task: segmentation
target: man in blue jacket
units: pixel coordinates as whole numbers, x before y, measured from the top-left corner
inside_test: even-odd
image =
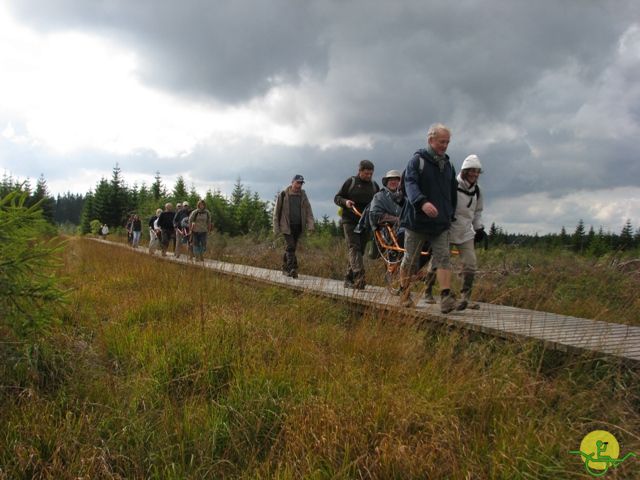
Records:
[[[403,208],[400,225],[405,228],[405,252],[400,271],[400,281],[403,292],[401,299],[403,305],[408,307],[414,305],[410,292],[411,277],[414,272],[424,241],[430,241],[432,249],[432,263],[437,269],[437,276],[441,289],[441,313],[448,313],[456,308],[455,296],[451,291],[451,266],[449,248],[448,230],[454,218],[457,200],[457,186],[455,170],[446,154],[451,135],[449,128],[442,124],[434,124],[428,129],[427,148],[416,152],[409,162],[405,171],[404,187],[407,200]]]

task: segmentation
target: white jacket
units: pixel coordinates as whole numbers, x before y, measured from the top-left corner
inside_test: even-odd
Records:
[[[455,244],[461,244],[474,238],[476,229],[484,228],[481,217],[483,208],[483,195],[477,184],[470,186],[469,183],[462,179],[460,172],[457,176],[458,185],[457,198],[457,205],[455,213],[456,221],[452,223],[449,231],[450,243]]]

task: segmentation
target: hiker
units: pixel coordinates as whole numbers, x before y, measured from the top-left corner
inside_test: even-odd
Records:
[[[477,267],[477,262],[474,245],[487,237],[482,221],[483,201],[478,183],[479,176],[482,172],[482,165],[477,155],[472,154],[466,157],[457,178],[458,185],[457,190],[457,206],[455,212],[455,220],[449,230],[449,240],[451,244],[456,246],[460,254],[460,260],[462,264],[462,270],[463,282],[461,290],[461,300],[456,309],[461,311],[466,308],[479,309],[479,304],[470,302],[471,294]],[[427,289],[424,300],[428,303],[435,303],[432,292],[436,274],[433,268],[429,273],[426,280]]]
[[[173,221],[175,215],[172,203],[166,203],[164,211],[161,212],[157,220],[157,223],[161,231],[161,237],[160,235],[162,256],[165,257],[169,244],[172,239],[175,241],[175,231]]]
[[[412,275],[416,267],[424,241],[430,241],[432,249],[432,264],[437,270],[437,279],[441,288],[441,296],[440,309],[442,313],[450,313],[456,306],[455,296],[451,290],[451,267],[448,230],[454,217],[457,200],[457,186],[455,170],[446,153],[451,135],[449,128],[442,124],[434,124],[429,129],[427,136],[427,148],[418,150],[410,160],[405,171],[404,188],[407,199],[403,208],[400,225],[405,228],[405,252],[400,269],[400,283],[402,291],[401,304],[407,307],[414,306],[410,291]]]
[[[174,219],[174,224],[176,239],[175,249],[174,250],[176,259],[180,257],[180,251],[182,246],[186,246],[189,251],[189,218],[191,211],[188,202],[185,201],[180,204],[180,209],[176,211]]]
[[[162,209],[158,208],[155,213],[150,219],[148,223],[150,237],[149,248],[149,254],[153,254],[156,249],[160,248],[160,241],[161,231],[157,223],[159,217],[162,212]]]
[[[273,211],[273,229],[275,234],[283,234],[286,246],[283,257],[282,270],[283,274],[293,278],[298,278],[298,265],[296,251],[298,241],[305,229],[311,232],[315,227],[312,209],[305,191],[301,186],[305,183],[303,175],[297,174],[293,178],[291,184],[278,194],[275,207]]]
[[[109,228],[106,223],[102,225],[100,229],[100,233],[103,239],[105,239],[109,232]]]
[[[132,247],[136,249],[139,245],[141,234],[142,227],[142,223],[139,216],[136,213],[133,217],[131,224],[132,238]]]
[[[131,245],[133,240],[132,225],[133,219],[133,215],[129,215],[129,216],[125,225],[125,228],[127,232],[127,242]]]
[[[401,178],[401,173],[397,170],[389,170],[381,180],[383,186],[381,190],[375,194],[369,206],[369,214],[368,218],[371,228],[374,230],[384,223],[394,224],[398,223],[404,201],[404,197],[402,193],[399,189]]]
[[[404,228],[399,228],[400,217],[405,201],[404,195],[400,187],[402,176],[401,172],[397,170],[390,170],[382,179],[383,188],[375,194],[368,208],[368,220],[370,227],[374,231],[385,224],[390,224],[394,231],[399,247],[404,247]],[[422,268],[428,261],[428,255],[420,255],[420,259],[418,263],[418,270]],[[423,246],[423,251],[428,251],[430,243],[426,242]],[[363,225],[361,221],[358,225]]]
[[[334,197],[334,203],[340,207],[341,213],[341,222],[348,247],[349,264],[344,284],[345,288],[365,289],[366,283],[363,256],[368,238],[367,233],[359,233],[355,231],[360,217],[353,211],[354,207],[362,214],[375,195],[380,189],[378,185],[372,178],[374,171],[374,164],[368,160],[362,160],[359,164],[358,175],[350,177],[345,181],[340,190]]]
[[[188,220],[192,238],[192,250],[197,260],[204,261],[204,255],[207,245],[207,236],[212,230],[212,222],[211,213],[206,208],[206,204],[204,200],[200,199],[197,204],[197,208],[191,212]]]

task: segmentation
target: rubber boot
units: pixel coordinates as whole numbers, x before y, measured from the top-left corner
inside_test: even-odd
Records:
[[[400,302],[401,306],[408,308],[411,308],[415,306],[415,304],[411,296],[411,287],[410,283],[411,275],[406,269],[401,266],[399,274],[400,278],[400,287],[401,291]]]
[[[435,304],[436,301],[433,295],[433,288],[435,284],[437,277],[436,270],[429,270],[425,278],[425,282],[426,288],[424,299],[427,304]]]

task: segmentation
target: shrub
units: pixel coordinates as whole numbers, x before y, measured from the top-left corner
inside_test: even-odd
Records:
[[[95,219],[90,222],[90,230],[92,234],[97,235],[100,233],[101,225],[100,221],[96,219]]]

